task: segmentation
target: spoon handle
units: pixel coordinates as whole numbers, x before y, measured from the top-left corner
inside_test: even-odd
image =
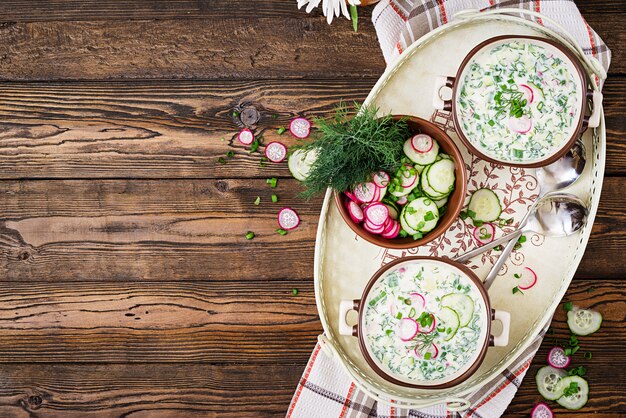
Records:
[[[495,247],[499,245],[504,244],[512,240],[516,240],[522,235],[523,231],[522,229],[518,229],[493,241],[482,246],[476,248],[461,255],[454,258],[454,261],[460,262],[464,262]]]
[[[484,283],[486,289],[489,289],[495,280],[499,272],[513,250],[518,240],[510,240],[504,249],[496,262],[490,271],[483,283]],[[519,234],[521,236],[521,230]]]

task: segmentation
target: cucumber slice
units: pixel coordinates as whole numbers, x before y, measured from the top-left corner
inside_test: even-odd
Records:
[[[502,211],[502,207],[498,196],[491,190],[484,188],[476,190],[472,195],[468,207],[468,211],[470,211],[473,220],[485,222],[491,222],[496,220],[499,218]]]
[[[403,208],[401,216],[405,221],[408,226],[412,229],[423,233],[431,231],[437,225],[439,218],[439,212],[437,207],[431,199],[424,197],[420,197],[410,202]]]
[[[288,161],[288,167],[294,178],[295,178],[299,181],[303,181],[307,178],[310,173],[312,166],[317,158],[317,154],[316,150],[305,151],[301,149],[297,149],[289,156]]]
[[[587,403],[589,390],[587,381],[579,376],[569,376],[560,380],[557,386],[557,391],[563,395],[555,401],[560,405],[571,410],[577,410],[583,407]],[[577,389],[574,393],[567,396],[562,393],[573,383],[577,384]]]
[[[429,171],[432,166],[427,166],[422,172],[420,178],[420,182],[422,190],[425,195],[429,197],[433,200],[438,200],[443,198],[447,196],[446,194],[439,193],[432,188],[428,180]]]
[[[429,186],[436,192],[445,196],[449,195],[454,190],[455,176],[455,165],[453,161],[448,159],[443,159],[434,163],[428,168],[427,177]]]
[[[601,314],[592,310],[582,309],[575,307],[567,313],[567,323],[571,331],[576,335],[585,336],[596,332],[601,326],[603,318]]]
[[[397,220],[399,215],[400,211],[396,203],[393,202],[385,199],[383,199],[382,203],[386,205],[388,207],[389,213],[389,217],[394,220]]]
[[[424,166],[431,164],[435,161],[439,152],[439,145],[437,141],[433,139],[433,146],[428,152],[422,153],[417,152],[413,147],[411,143],[411,137],[405,141],[403,148],[405,155],[412,161],[416,164]]]
[[[448,201],[448,197],[444,197],[444,198],[437,200],[435,200],[435,204],[436,204],[438,208],[445,206]]]
[[[408,234],[413,235],[418,234],[416,233],[420,232],[410,227],[406,221],[405,217],[404,216],[404,211],[402,211],[400,215],[400,224],[403,230],[407,232]]]
[[[559,387],[560,382],[569,375],[564,369],[557,369],[550,366],[543,366],[537,373],[535,378],[538,391],[546,400],[555,400],[561,397],[562,391]]]
[[[448,307],[443,307],[440,311],[438,317],[439,321],[438,330],[441,325],[443,327],[443,331],[439,331],[444,335],[444,340],[447,341],[451,340],[455,335],[460,326],[460,322],[459,315],[452,309]]]
[[[441,300],[441,304],[442,306],[450,308],[456,312],[459,318],[461,327],[467,326],[471,320],[473,316],[474,310],[474,303],[471,297],[467,295],[458,293],[448,294],[443,296]]]

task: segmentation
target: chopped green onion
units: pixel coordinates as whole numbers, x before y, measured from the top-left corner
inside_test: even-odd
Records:
[[[239,117],[240,114],[239,111],[235,110],[233,110],[232,115],[234,117]]]
[[[472,218],[472,219],[476,217],[476,213],[473,211],[468,209],[467,211],[467,215],[471,218]]]
[[[515,272],[514,277],[518,279],[521,278],[521,275],[517,273],[516,274]]]
[[[251,231],[248,231],[246,235],[245,236],[247,240],[251,240],[255,237],[255,233]]]
[[[286,130],[286,128],[284,127],[279,127],[277,130],[278,135],[282,135]]]
[[[261,157],[259,165],[261,166],[259,167],[264,167],[266,166],[268,161],[270,161],[265,157]]]
[[[268,178],[270,179],[266,179],[266,183],[270,185],[271,188],[275,188],[277,185],[277,183],[278,179],[276,178]]]
[[[298,294],[298,290],[297,288],[293,288],[292,291],[292,295],[296,296]]]
[[[219,157],[218,160],[219,163],[222,164],[226,164],[226,159],[223,157]]]
[[[517,242],[521,244],[525,243],[527,240],[526,236],[525,235],[521,235],[518,240]]]
[[[386,331],[386,335],[389,336],[394,332],[390,329],[389,329],[387,330]]]
[[[518,288],[517,286],[512,289],[512,294],[521,293],[519,294],[524,294],[523,291],[519,289],[519,286]]]
[[[484,223],[483,221],[475,220],[473,220],[473,225],[476,227],[481,227]]]
[[[272,119],[276,119],[280,116],[277,114],[272,114],[271,117]]]
[[[228,151],[226,154],[228,158],[233,158],[235,155],[234,151]]]
[[[426,352],[428,353],[425,353],[424,358],[425,360],[429,360],[431,358],[432,354],[430,352]]]
[[[424,220],[427,221],[433,220],[435,217],[433,213],[434,212],[428,211],[424,216]]]
[[[573,302],[566,302],[563,306],[564,311],[568,312],[572,310],[573,308]]]
[[[275,231],[282,236],[288,235],[286,234],[289,232],[283,229],[280,228]]]
[[[252,153],[256,152],[258,150],[260,143],[258,140],[254,140],[250,147],[250,151],[248,152]]]
[[[584,353],[583,357],[588,360],[590,360],[592,357],[592,353],[588,351]]]
[[[258,196],[257,196],[254,202],[255,203],[253,204],[258,206],[260,204],[261,200],[262,199]]]
[[[399,311],[396,316],[397,319],[402,319],[402,315]]]
[[[415,308],[412,307],[408,315],[411,319],[412,318],[416,315],[416,312]]]
[[[271,199],[273,203],[277,203],[278,201],[278,196],[274,194],[272,194],[271,197]]]
[[[466,220],[469,215],[468,214],[466,211],[461,211],[459,215],[462,220]]]

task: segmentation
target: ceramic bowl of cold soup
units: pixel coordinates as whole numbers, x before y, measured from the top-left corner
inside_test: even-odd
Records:
[[[489,346],[507,346],[510,318],[507,312],[492,310],[487,292],[476,275],[465,266],[445,258],[427,257],[408,257],[396,260],[384,266],[372,277],[359,300],[343,300],[340,306],[340,333],[358,338],[360,350],[370,367],[385,380],[401,386],[423,389],[437,389],[455,386],[467,379],[478,369],[484,358]],[[497,337],[491,336],[491,324],[494,319],[502,322],[502,332]],[[346,321],[347,314],[351,309],[358,312],[357,324],[350,327]]]
[[[524,167],[540,167],[554,162],[570,149],[580,134],[590,127],[598,127],[600,119],[602,96],[600,92],[591,90],[581,63],[569,49],[554,41],[545,38],[516,36],[502,36],[487,40],[472,49],[463,61],[455,77],[438,76],[435,85],[434,106],[439,109],[451,111],[457,132],[462,141],[472,153],[492,163]],[[442,99],[443,87],[452,88],[452,98],[447,100]],[[590,116],[584,114],[589,103],[592,108]]]

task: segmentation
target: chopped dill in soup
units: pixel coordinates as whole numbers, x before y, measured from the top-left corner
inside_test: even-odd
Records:
[[[524,163],[541,160],[549,157],[562,147],[572,136],[580,118],[581,104],[581,87],[577,72],[569,60],[562,52],[548,44],[515,40],[497,44],[478,52],[468,64],[461,78],[461,87],[457,97],[456,111],[465,136],[481,152],[499,161]]]
[[[372,288],[364,305],[364,316],[365,328],[364,339],[370,355],[385,372],[404,381],[412,382],[441,380],[459,371],[478,355],[483,342],[481,331],[484,327],[484,305],[470,279],[463,275],[455,268],[443,263],[424,262],[420,263],[404,263],[386,273]]]

